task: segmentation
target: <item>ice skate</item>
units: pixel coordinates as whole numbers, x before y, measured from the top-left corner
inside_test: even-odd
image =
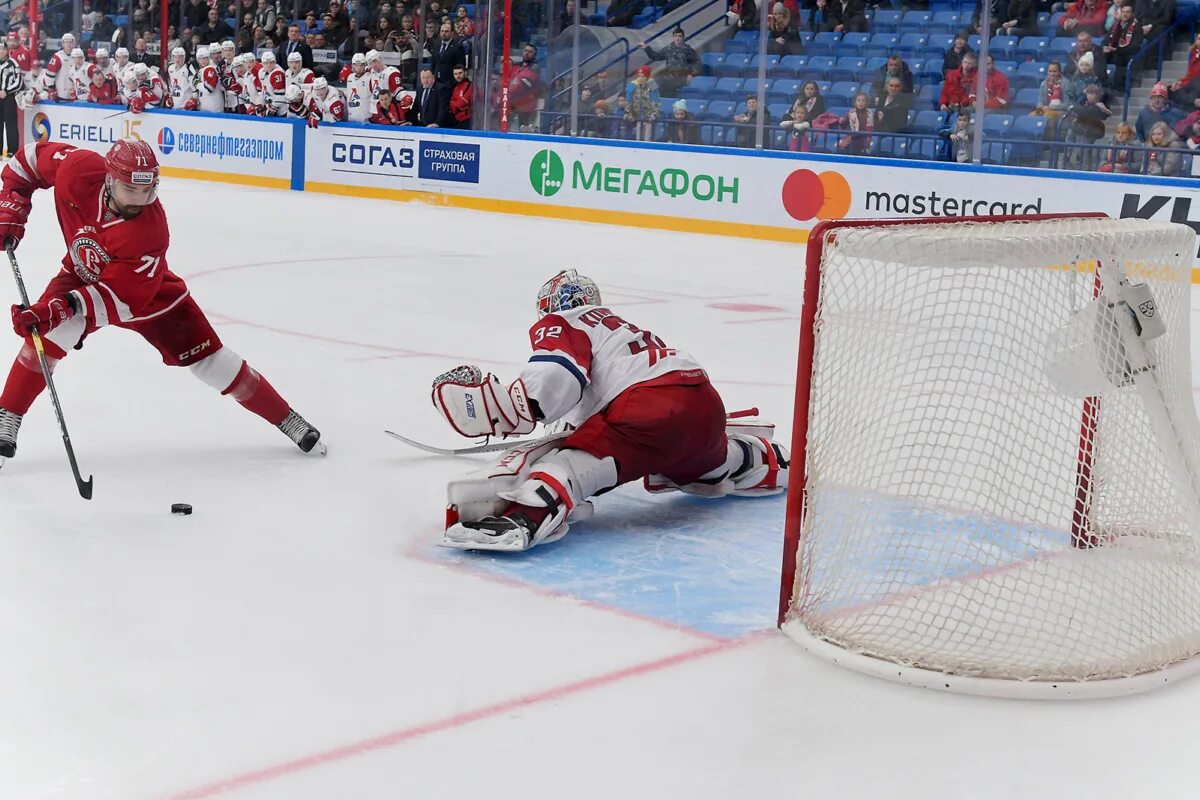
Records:
[[[442,542],[443,546],[459,549],[520,552],[537,545],[557,541],[566,535],[568,526],[561,516],[556,514],[548,515],[541,526],[536,525],[530,517],[520,512],[513,512],[500,516],[488,516],[476,521],[458,523],[445,530]]]
[[[323,455],[327,455],[327,446],[320,441],[321,433],[294,410],[289,409],[288,416],[277,427],[297,445],[302,452]],[[0,456],[4,452],[0,450]]]
[[[6,459],[14,457],[17,449],[16,442],[17,436],[23,417],[0,407],[0,467]]]

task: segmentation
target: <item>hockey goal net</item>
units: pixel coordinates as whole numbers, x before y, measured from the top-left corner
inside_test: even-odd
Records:
[[[1086,215],[1055,218],[831,222],[816,227],[809,242],[780,613],[782,628],[813,653],[865,672],[935,688],[1005,696],[1089,697],[1147,689],[1200,668],[1200,494],[1200,440],[1192,396],[1189,327],[1195,234],[1184,225]]]

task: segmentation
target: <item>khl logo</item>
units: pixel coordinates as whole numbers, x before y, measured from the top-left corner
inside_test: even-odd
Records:
[[[176,142],[176,138],[173,130],[167,127],[163,127],[159,132],[157,139],[157,143],[160,150],[164,155],[170,154],[174,150]]]
[[[565,180],[565,173],[563,161],[556,153],[548,148],[537,153],[531,161],[529,173],[530,181],[533,188],[538,194],[547,197],[553,196],[563,187]]]

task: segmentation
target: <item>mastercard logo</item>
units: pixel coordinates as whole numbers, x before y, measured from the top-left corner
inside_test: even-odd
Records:
[[[791,173],[784,182],[782,190],[782,202],[787,213],[797,221],[841,219],[845,217],[849,210],[851,201],[851,189],[845,177],[834,171],[816,173],[804,168]]]

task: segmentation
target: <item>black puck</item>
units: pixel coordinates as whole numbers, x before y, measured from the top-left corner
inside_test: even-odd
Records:
[[[171,505],[171,513],[175,515],[191,515],[193,510],[191,505],[184,503],[176,503]]]

